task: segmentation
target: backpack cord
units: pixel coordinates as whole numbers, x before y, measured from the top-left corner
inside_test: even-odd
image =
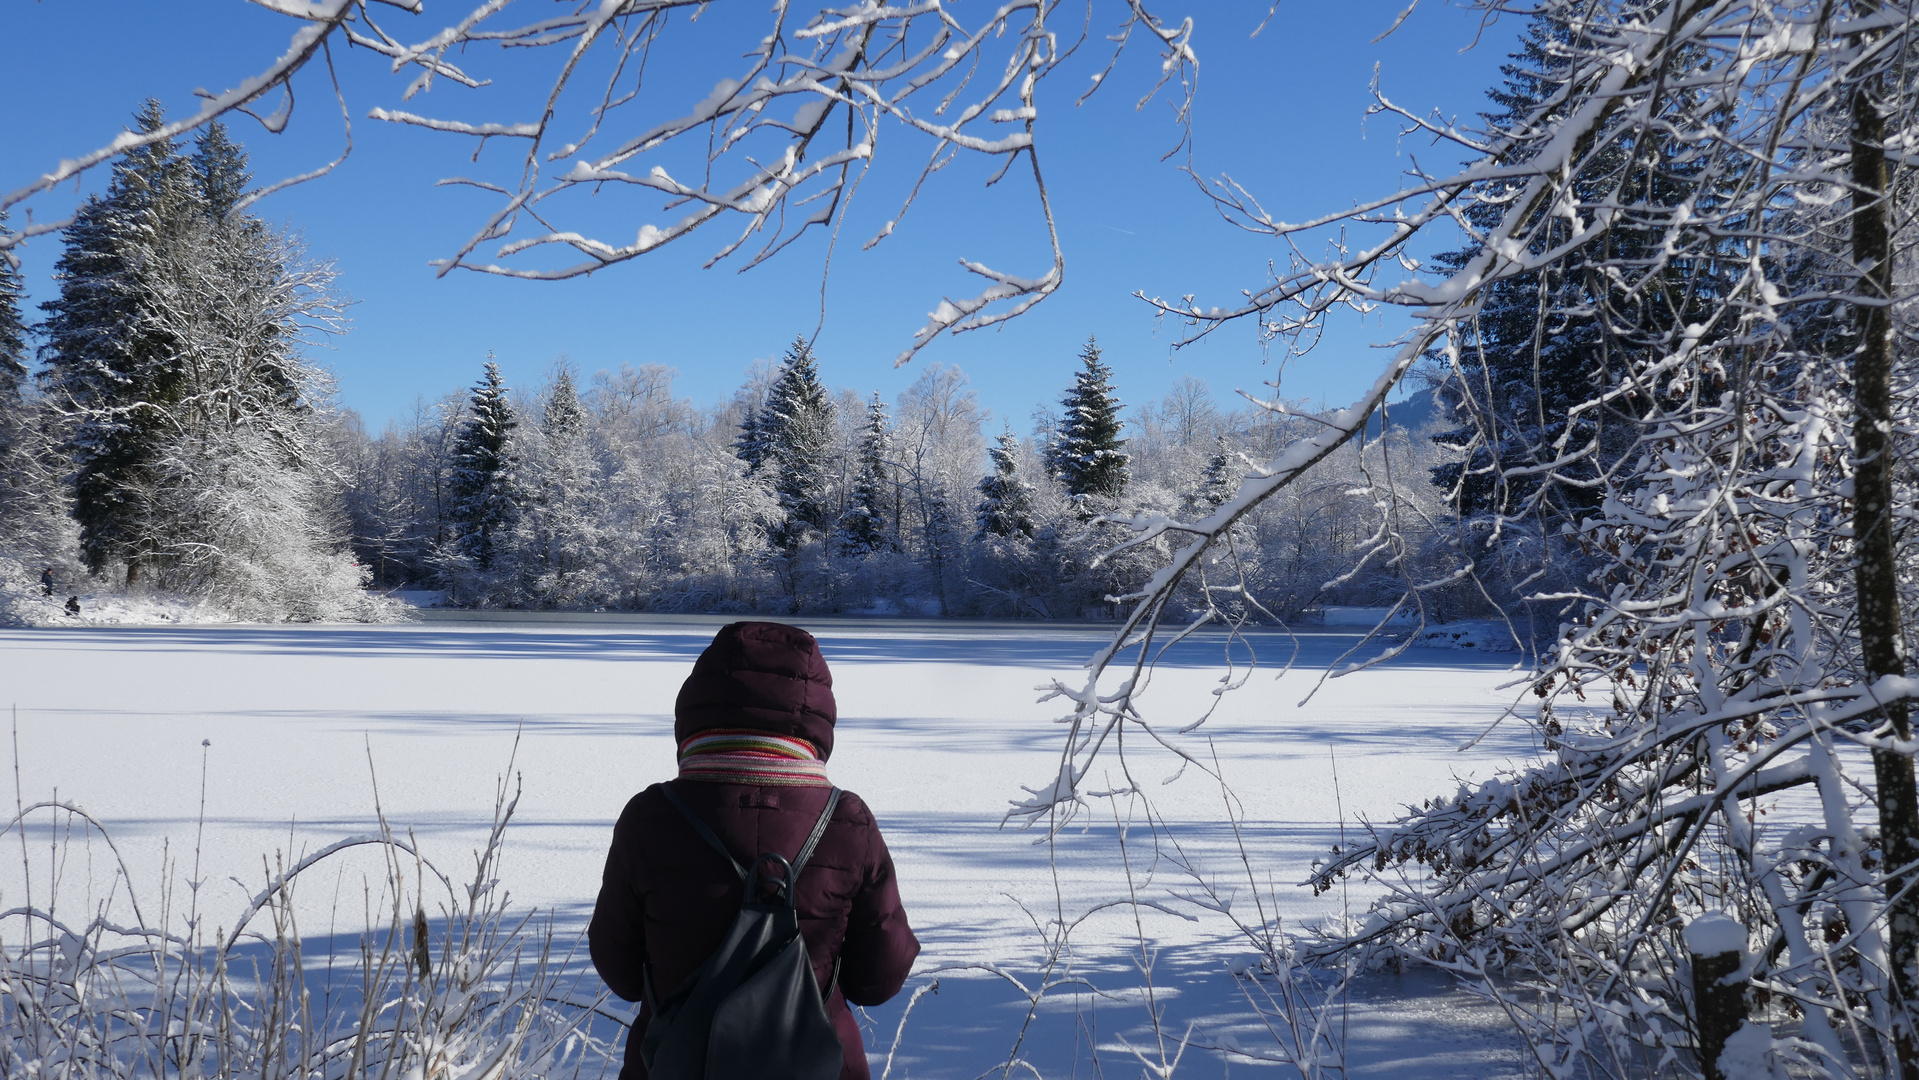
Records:
[[[800,872],[810,858],[825,832],[835,811],[842,793],[837,787],[832,787],[826,806],[807,840],[791,865],[796,880]]]
[[[743,880],[748,876],[747,868],[742,867],[725,844],[704,821],[669,784],[662,783],[660,787],[663,794],[689,822],[703,839],[724,857]],[[841,788],[832,787],[826,806],[802,848],[790,865],[795,879],[808,861],[827,829],[842,794]]]
[[[669,784],[661,784],[660,787],[663,794],[689,822],[703,839],[724,857],[743,881],[748,875],[746,869],[741,866],[728,848],[706,823],[682,798]]]

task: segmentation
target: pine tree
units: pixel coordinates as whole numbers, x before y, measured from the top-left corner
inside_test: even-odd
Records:
[[[890,428],[885,405],[879,394],[875,391],[868,406],[866,428],[862,435],[859,450],[859,471],[855,479],[848,509],[842,516],[839,527],[839,549],[841,554],[855,557],[872,553],[889,546],[890,540],[885,508],[885,496],[891,484],[890,468],[886,460],[890,434]]]
[[[982,497],[975,510],[977,526],[975,541],[991,536],[1032,538],[1035,529],[1032,514],[1032,489],[1018,474],[1019,442],[1010,429],[1002,432],[988,452],[994,470],[979,482],[978,489]]]
[[[167,410],[180,389],[179,342],[152,314],[156,257],[191,223],[193,192],[188,167],[171,142],[159,141],[128,152],[114,164],[106,194],[89,198],[63,233],[64,250],[55,267],[61,295],[47,304],[45,390],[63,421],[59,448],[73,467],[74,516],[80,524],[82,556],[95,573],[114,560],[125,560],[129,584],[138,580],[142,560],[157,554],[142,488],[150,488],[150,468],[165,434]],[[150,99],[136,116],[135,130],[149,134],[165,124],[160,104]]]
[[[1604,486],[1593,482],[1631,446],[1637,419],[1629,407],[1573,410],[1614,378],[1610,374],[1644,360],[1674,326],[1715,323],[1708,315],[1724,294],[1724,272],[1696,256],[1668,259],[1663,269],[1631,284],[1598,267],[1601,263],[1658,263],[1663,230],[1648,231],[1627,214],[1600,243],[1536,271],[1510,276],[1491,285],[1458,350],[1459,375],[1441,387],[1441,399],[1463,423],[1432,437],[1438,444],[1468,451],[1464,460],[1434,467],[1432,481],[1463,515],[1522,512],[1527,507],[1563,523],[1597,510]],[[1641,148],[1613,146],[1583,164],[1573,188],[1585,202],[1654,207],[1717,197],[1702,189],[1693,149],[1663,145],[1655,131]],[[1514,131],[1563,89],[1579,29],[1543,18],[1534,22],[1503,72],[1505,85],[1488,93],[1495,110],[1484,115],[1489,126]],[[1491,226],[1508,211],[1506,199],[1491,197],[1472,203],[1466,214],[1479,227]],[[1531,240],[1534,255],[1570,239],[1571,222],[1554,221]],[[1444,270],[1458,269],[1480,253],[1473,246],[1435,259]],[[1535,129],[1544,139],[1562,118],[1551,109]],[[1683,89],[1673,95],[1673,108],[1695,108]],[[1513,156],[1521,160],[1533,151],[1523,140]]]
[[[745,412],[740,424],[740,430],[734,441],[733,448],[736,456],[746,463],[748,476],[756,475],[773,455],[774,447],[768,431],[761,425],[766,402],[762,401]]]
[[[587,418],[570,373],[563,368],[556,376],[543,408],[537,453],[527,465],[527,483],[532,493],[522,511],[519,545],[525,553],[523,570],[532,601],[541,606],[570,606],[586,601],[598,537],[595,497],[600,472],[587,436]]]
[[[562,368],[558,373],[542,412],[542,431],[548,440],[556,443],[573,444],[583,436],[585,428],[585,414],[570,372]]]
[[[27,336],[20,305],[25,288],[19,269],[0,255],[0,409],[23,400],[27,373]],[[4,226],[7,215],[0,210],[0,226]]]
[[[364,607],[359,569],[346,551],[338,512],[335,443],[323,429],[317,389],[322,375],[300,356],[300,331],[338,315],[330,269],[305,263],[298,245],[237,209],[250,182],[244,151],[217,127],[203,134],[191,159],[166,139],[132,150],[115,166],[105,194],[87,201],[67,230],[57,271],[61,295],[47,305],[43,406],[54,418],[52,438],[68,468],[81,554],[92,571],[122,560],[129,585],[149,575],[160,588],[201,597],[248,618],[332,618]],[[165,124],[159,105],[149,101],[135,118],[138,130],[151,134]]]
[[[456,437],[450,480],[452,543],[455,552],[482,573],[491,569],[501,541],[508,535],[516,517],[512,433],[518,425],[498,366],[489,353],[482,376],[472,390],[468,414]]]
[[[773,469],[773,486],[783,513],[768,535],[776,547],[790,554],[798,549],[808,535],[825,535],[832,524],[828,485],[829,454],[834,437],[834,408],[818,375],[816,359],[804,338],[796,338],[784,355],[782,367],[759,410],[745,421],[734,448],[752,473]]]
[[[1199,486],[1185,498],[1183,509],[1186,515],[1193,518],[1203,517],[1226,502],[1237,490],[1241,478],[1233,466],[1234,457],[1227,448],[1226,436],[1218,436],[1215,449],[1201,473]]]
[[[1048,470],[1083,507],[1087,499],[1116,500],[1122,495],[1128,481],[1128,456],[1123,450],[1126,441],[1121,438],[1121,405],[1113,389],[1111,369],[1103,363],[1097,343],[1091,336],[1079,355],[1082,367],[1071,390],[1062,398],[1062,415],[1046,457]]]
[[[243,301],[247,293],[262,296],[285,295],[292,270],[286,263],[287,243],[276,240],[264,221],[237,210],[252,182],[246,149],[229,138],[225,125],[215,122],[200,132],[187,165],[191,179],[199,244],[182,243],[178,252],[187,259],[160,259],[163,266],[183,268],[182,279],[210,270],[222,284],[218,290],[201,293],[202,309],[197,314],[216,347],[196,351],[222,354],[216,371],[203,363],[189,365],[188,377],[200,387],[202,401],[227,405],[228,423],[238,419],[230,391],[244,384],[249,400],[240,411],[271,411],[306,408],[302,364],[297,355],[298,320],[279,316],[261,319],[259,307]],[[185,260],[199,260],[199,270],[184,266]],[[222,384],[227,388],[207,394],[209,387]]]
[[[245,196],[252,181],[247,155],[243,147],[231,139],[224,124],[216,121],[202,129],[195,139],[195,149],[189,164],[204,212],[216,219],[227,219]]]
[[[28,372],[26,330],[19,307],[24,285],[18,269],[0,256],[0,544],[4,544],[24,525],[33,497],[29,480],[31,451],[29,442],[33,427],[25,385]],[[6,215],[0,211],[0,225],[4,225]]]

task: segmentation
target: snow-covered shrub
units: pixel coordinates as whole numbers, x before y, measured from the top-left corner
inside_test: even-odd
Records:
[[[153,530],[156,550],[168,554],[152,578],[159,587],[203,599],[212,607],[235,618],[252,621],[380,621],[398,617],[398,608],[366,591],[370,576],[340,539],[332,479],[315,468],[290,465],[279,433],[240,429],[180,440],[162,457],[153,474],[153,500],[172,510]]]
[[[88,863],[101,878],[21,875],[34,892],[5,898],[0,928],[0,1075],[78,1080],[154,1080],[181,1076],[225,1080],[262,1076],[451,1078],[471,1075],[512,1080],[570,1077],[615,1055],[618,1026],[592,1023],[605,992],[591,974],[563,973],[564,951],[524,913],[511,911],[497,880],[503,835],[518,798],[501,784],[489,837],[468,883],[446,877],[411,839],[387,829],[337,842],[292,863],[277,859],[251,902],[231,914],[211,912],[201,882],[167,882],[156,897],[129,880],[106,829],[79,808],[55,801],[28,806],[0,832],[48,832],[83,850],[110,856]],[[375,852],[383,865],[370,879],[355,949],[302,938],[300,888],[307,876],[326,872],[357,852]],[[355,904],[331,914],[346,941]]]
[[[0,626],[34,626],[46,622],[53,609],[52,602],[43,597],[38,573],[16,559],[0,555]]]

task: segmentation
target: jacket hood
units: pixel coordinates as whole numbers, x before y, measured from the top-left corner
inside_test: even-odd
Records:
[[[693,670],[679,692],[675,706],[675,743],[706,731],[718,729],[746,729],[804,738],[816,747],[822,760],[831,757],[836,710],[830,671],[814,637],[800,628],[770,622],[742,622],[725,625],[696,661]]]

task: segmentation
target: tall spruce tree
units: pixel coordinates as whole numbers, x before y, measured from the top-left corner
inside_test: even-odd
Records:
[[[184,283],[169,296],[173,308],[189,307],[189,299],[199,301],[193,315],[199,340],[186,342],[189,357],[183,368],[195,415],[183,418],[188,429],[210,429],[248,423],[268,413],[309,412],[314,404],[306,399],[309,369],[299,354],[300,321],[284,309],[293,294],[305,291],[292,285],[295,268],[288,265],[288,256],[298,254],[262,220],[238,210],[252,180],[247,154],[217,121],[196,135],[194,152],[187,160],[194,197],[195,227],[184,241],[156,261],[164,276]],[[206,273],[219,283],[214,289],[194,289],[189,282]]]
[[[1083,507],[1087,500],[1118,500],[1127,485],[1129,456],[1123,450],[1121,406],[1112,384],[1112,370],[1103,363],[1095,338],[1090,337],[1078,356],[1082,365],[1072,389],[1062,398],[1062,413],[1045,459],[1048,470]]]
[[[503,541],[509,535],[517,514],[512,433],[518,425],[498,366],[489,353],[481,378],[473,387],[467,415],[456,436],[449,479],[451,502],[450,520],[454,552],[481,573],[491,569]]]
[[[579,398],[576,387],[569,371],[561,369],[555,377],[553,386],[542,411],[542,432],[547,438],[558,442],[573,443],[580,439],[585,431],[586,415]]]
[[[29,441],[33,427],[26,390],[27,364],[27,334],[20,306],[24,285],[18,269],[0,256],[0,543],[6,542],[20,525],[32,498],[29,481]],[[0,225],[4,225],[6,215],[0,211]]]
[[[1186,496],[1182,510],[1188,517],[1197,518],[1210,514],[1234,494],[1241,480],[1233,465],[1233,456],[1228,447],[1226,437],[1222,435],[1216,439],[1216,446],[1201,473],[1197,488]]]
[[[1458,351],[1457,370],[1439,394],[1461,425],[1433,436],[1435,443],[1467,451],[1462,460],[1434,467],[1432,478],[1462,515],[1536,513],[1556,523],[1581,519],[1597,509],[1603,487],[1594,481],[1630,447],[1637,425],[1629,402],[1575,411],[1617,372],[1647,358],[1674,326],[1714,323],[1708,313],[1725,294],[1725,274],[1697,255],[1662,260],[1663,229],[1637,225],[1639,218],[1660,216],[1627,211],[1600,244],[1492,284]],[[1585,201],[1656,209],[1716,196],[1703,190],[1692,151],[1663,144],[1657,131],[1649,131],[1642,147],[1613,146],[1583,163],[1573,187]],[[1534,21],[1510,62],[1502,66],[1504,85],[1488,93],[1495,110],[1484,115],[1490,127],[1551,133],[1562,118],[1553,106],[1568,78],[1569,59],[1583,51],[1575,27],[1543,18]],[[1572,222],[1552,220],[1531,240],[1534,255],[1571,239]],[[1466,216],[1483,229],[1507,213],[1505,199],[1491,198],[1473,203]],[[1638,281],[1626,281],[1604,267],[1623,263],[1662,267]],[[1442,269],[1458,269],[1480,253],[1476,246],[1437,257]],[[1685,89],[1674,89],[1673,109],[1696,108]],[[1530,157],[1534,146],[1522,140],[1514,158]],[[1548,207],[1537,212],[1557,218],[1562,211]],[[1491,182],[1516,191],[1511,180]]]
[[[23,278],[18,268],[0,256],[0,405],[23,399],[28,372],[27,355],[27,332],[20,306],[24,291]],[[0,210],[0,226],[4,226],[7,215]]]
[[[180,345],[171,328],[152,314],[153,276],[159,272],[158,256],[194,224],[194,187],[188,165],[171,142],[162,140],[131,150],[114,163],[106,193],[89,198],[63,233],[64,250],[54,269],[61,294],[46,304],[44,389],[61,422],[59,449],[71,462],[75,517],[80,526],[81,551],[88,568],[96,573],[115,560],[125,561],[129,584],[138,580],[143,560],[157,554],[145,492],[152,489],[149,470],[168,429],[168,411],[181,386]],[[149,99],[135,117],[135,131],[149,134],[165,124],[161,105]]]
[[[744,413],[740,425],[740,430],[733,443],[734,454],[746,464],[748,475],[757,475],[773,455],[775,447],[769,432],[764,428],[762,420],[767,404],[763,399]]]
[[[797,550],[809,535],[825,535],[832,525],[828,478],[830,453],[835,434],[833,405],[818,375],[817,360],[805,338],[797,338],[787,349],[781,368],[760,409],[744,423],[735,451],[749,465],[749,472],[772,469],[772,485],[781,505],[781,518],[769,529],[769,539],[787,554]]]
[[[42,401],[70,487],[82,558],[96,572],[123,561],[129,585],[150,576],[157,587],[201,597],[249,618],[327,618],[358,609],[365,602],[337,513],[335,441],[323,429],[315,392],[324,377],[300,355],[302,328],[324,325],[339,311],[330,269],[305,263],[298,245],[239,209],[251,181],[244,151],[216,124],[200,134],[191,157],[168,139],[130,150],[114,167],[106,192],[86,202],[67,231],[57,273],[61,294],[46,307]],[[165,124],[159,105],[149,101],[136,117],[136,129],[152,134]],[[41,484],[42,503],[65,502]]]
[[[26,401],[27,355],[27,333],[20,306],[24,290],[23,278],[18,269],[4,258],[0,256],[0,453],[4,453],[9,430],[5,425],[11,420],[20,418]],[[0,211],[0,226],[4,225],[7,216]]]
[[[195,138],[195,149],[189,163],[204,212],[216,219],[229,219],[247,193],[251,182],[248,158],[243,147],[231,139],[224,124],[216,121],[203,128]],[[250,221],[257,228],[258,221]]]
[[[562,368],[556,375],[542,411],[538,456],[532,463],[523,532],[529,560],[525,570],[532,599],[542,606],[568,606],[586,599],[584,591],[598,539],[595,498],[599,471],[588,436],[586,415],[570,372]]]
[[[1463,460],[1434,467],[1433,483],[1445,491],[1461,515],[1509,511],[1539,492],[1539,481],[1527,477],[1510,482],[1499,475],[1504,468],[1537,463],[1538,455],[1560,437],[1577,437],[1580,432],[1566,430],[1568,407],[1585,400],[1598,377],[1598,327],[1589,308],[1575,315],[1580,282],[1559,262],[1547,269],[1508,277],[1491,287],[1473,328],[1473,340],[1464,351],[1458,380],[1444,385],[1440,398],[1463,423],[1432,438],[1441,445],[1469,451]],[[1567,28],[1536,20],[1503,70],[1504,85],[1487,92],[1496,109],[1484,115],[1489,124],[1512,124],[1538,111],[1565,80]],[[1459,268],[1479,253],[1475,246],[1439,255],[1436,261],[1448,270]],[[1468,211],[1477,226],[1494,225],[1499,209],[1481,202]],[[1550,493],[1549,505],[1569,497],[1579,503],[1582,493],[1561,488]]]
[[[881,550],[892,545],[886,512],[887,489],[891,486],[891,469],[886,460],[890,436],[890,427],[885,404],[876,391],[868,405],[866,426],[860,441],[858,467],[847,509],[841,518],[839,529],[839,550],[842,555],[859,556]]]
[[[1019,442],[1010,429],[1002,432],[988,451],[993,470],[977,484],[981,499],[975,510],[977,529],[974,540],[982,540],[989,536],[1031,538],[1035,534],[1032,510],[1032,489],[1018,473]]]

